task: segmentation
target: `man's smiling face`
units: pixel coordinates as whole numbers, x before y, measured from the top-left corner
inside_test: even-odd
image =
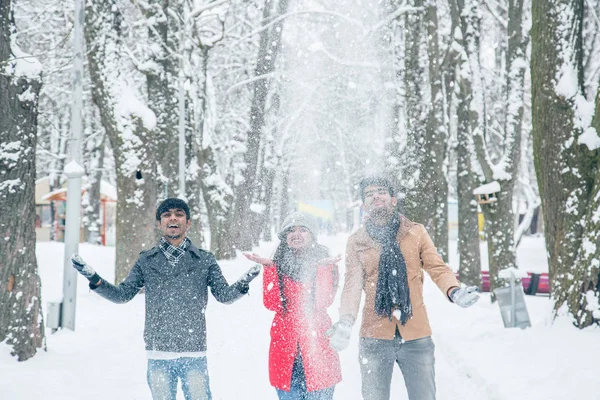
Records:
[[[391,196],[388,189],[386,187],[377,185],[369,185],[364,190],[364,195],[363,210],[374,217],[382,217],[391,215],[396,207],[397,199]]]
[[[158,223],[158,228],[166,239],[178,239],[184,237],[191,224],[191,221],[187,219],[185,211],[179,208],[174,208],[164,212],[160,216],[160,220]]]

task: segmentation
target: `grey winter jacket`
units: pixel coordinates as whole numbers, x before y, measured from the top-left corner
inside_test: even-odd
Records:
[[[239,281],[230,286],[224,277],[214,255],[191,244],[175,267],[171,266],[158,246],[141,253],[126,279],[116,287],[103,279],[98,287],[89,286],[99,295],[115,303],[124,303],[130,301],[141,289],[145,287],[145,321],[144,338],[147,350],[174,352],[198,352],[206,350],[206,329],[205,312],[208,296],[208,287],[219,302],[230,303],[240,298],[247,290],[247,285]]]

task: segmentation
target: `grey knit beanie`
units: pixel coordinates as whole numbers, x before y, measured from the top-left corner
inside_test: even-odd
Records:
[[[277,237],[281,240],[286,240],[287,231],[291,228],[295,226],[301,226],[307,228],[312,234],[315,239],[318,232],[318,224],[316,218],[304,212],[294,212],[286,217],[283,222],[280,230]]]

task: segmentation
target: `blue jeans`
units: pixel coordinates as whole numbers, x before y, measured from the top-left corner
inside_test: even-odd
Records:
[[[360,337],[359,355],[362,383],[363,400],[389,400],[392,374],[395,362],[399,366],[403,375],[408,394],[409,400],[435,400],[436,396],[434,362],[434,353],[435,347],[431,337],[427,337],[403,342],[398,333],[393,340],[386,340]]]
[[[334,387],[330,387],[322,390],[307,392],[306,389],[303,390],[293,386],[289,392],[277,389],[277,394],[280,400],[329,400],[333,399]]]
[[[307,392],[306,385],[305,373],[301,353],[299,351],[293,365],[290,392],[278,389],[277,390],[277,394],[280,400],[332,400],[335,386],[320,390]]]
[[[211,400],[212,398],[209,386],[209,381],[206,357],[183,357],[171,360],[149,359],[148,362],[147,379],[152,395],[153,400],[176,400],[177,384],[178,379],[181,379],[182,389],[186,400]]]

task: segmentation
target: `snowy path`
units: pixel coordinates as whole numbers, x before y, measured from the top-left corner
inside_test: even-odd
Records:
[[[243,398],[262,399],[277,399],[274,390],[268,385],[267,364],[268,336],[272,313],[263,309],[261,295],[256,291],[246,299],[230,306],[211,303],[207,312],[209,331],[209,356],[215,397],[222,400]],[[475,366],[471,366],[458,356],[459,350],[450,342],[444,341],[444,335],[433,335],[436,346],[436,377],[439,395],[437,400],[479,400],[483,399],[504,400],[504,398],[490,395],[493,391],[485,388],[493,388],[476,371]],[[358,322],[355,326],[350,347],[341,353],[341,359],[344,381],[336,387],[335,400],[360,400],[360,372],[358,358]],[[454,305],[447,303],[436,286],[431,283],[426,286],[426,302],[430,308],[458,308]],[[392,399],[407,399],[402,376],[398,367],[395,367],[392,384]],[[334,322],[337,318],[337,309],[339,305],[339,292],[338,297],[329,311]],[[234,306],[235,322],[218,316],[230,314]],[[235,376],[236,386],[223,375],[223,371],[228,371],[226,376]],[[248,397],[247,387],[252,387],[254,392],[252,397]],[[243,338],[248,338],[241,347],[237,345]],[[219,332],[224,335],[215,339],[215,332]],[[261,287],[261,283],[255,283],[254,290]],[[237,331],[237,327],[244,327],[242,332]],[[329,245],[333,248],[339,248],[339,245]]]
[[[503,328],[497,304],[490,304],[488,295],[484,294],[480,302],[466,310],[449,303],[434,284],[426,279],[425,298],[436,344],[436,377],[439,400],[562,400],[566,399],[597,400],[600,389],[598,358],[600,354],[600,329],[594,328],[579,331],[573,328],[567,318],[558,320],[553,326],[548,326],[549,300],[543,297],[526,297],[533,327],[525,330]],[[19,363],[9,356],[9,347],[0,344],[0,400],[27,400],[37,398],[47,400],[107,400],[150,400],[150,394],[146,382],[146,359],[142,337],[144,313],[144,296],[140,295],[126,305],[111,304],[88,290],[84,277],[78,281],[77,330],[73,332],[63,330],[47,337],[48,352],[41,352],[30,361]],[[250,295],[231,305],[223,305],[210,298],[207,312],[208,334],[208,363],[214,400],[276,400],[275,390],[269,385],[267,366],[269,335],[272,313],[263,308],[260,276],[252,285]],[[61,296],[63,247],[58,243],[40,243],[37,248],[44,304]],[[360,400],[360,375],[358,357],[358,327],[355,327],[349,348],[341,353],[343,380],[336,388],[334,400]],[[111,280],[114,261],[114,248],[81,245],[81,254],[104,276]],[[235,279],[252,264],[240,259],[220,263],[229,282]],[[392,400],[407,400],[401,371],[396,367],[392,381]],[[345,237],[322,238],[333,254],[343,254]],[[538,243],[527,251],[527,258],[532,262],[543,256]],[[256,251],[267,256],[271,254],[276,244],[270,243]],[[333,320],[337,319],[339,292],[337,302],[329,310]]]

